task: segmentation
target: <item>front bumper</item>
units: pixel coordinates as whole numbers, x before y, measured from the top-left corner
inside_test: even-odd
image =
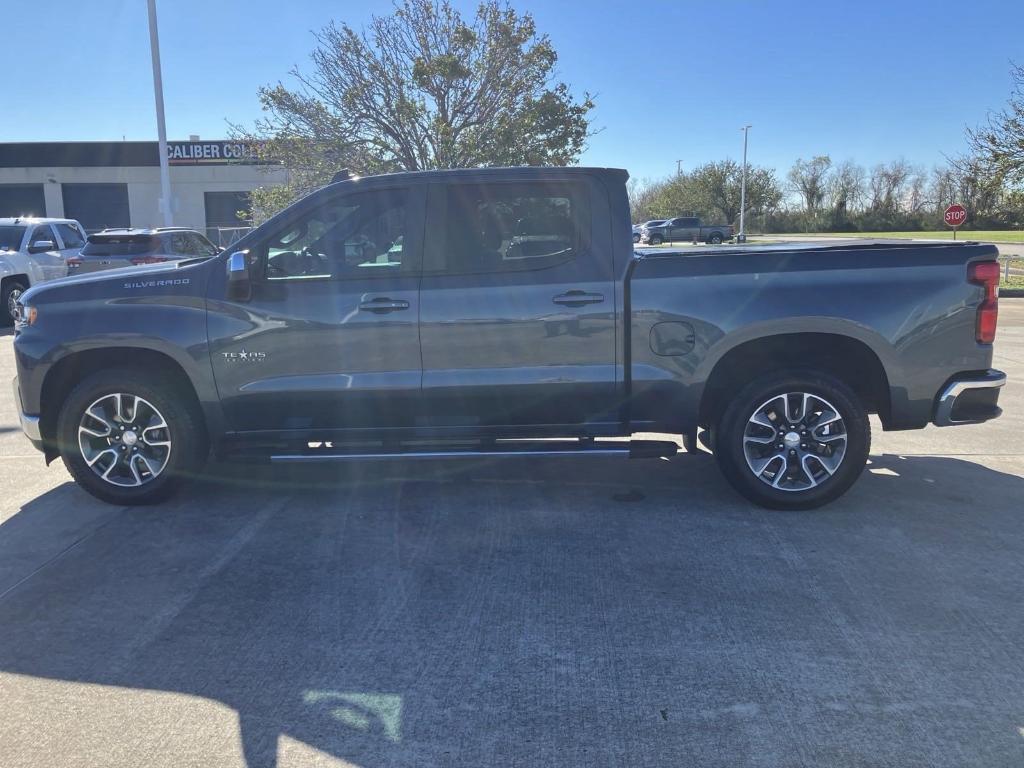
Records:
[[[998,417],[1002,412],[998,405],[999,390],[1006,384],[1006,374],[997,370],[989,370],[984,372],[958,375],[949,381],[938,395],[935,407],[933,422],[938,426],[945,426],[981,423]]]
[[[24,413],[18,379],[16,375],[12,382],[14,398],[18,413],[21,427],[24,434],[37,449],[42,452],[43,448],[39,416],[34,416]]]

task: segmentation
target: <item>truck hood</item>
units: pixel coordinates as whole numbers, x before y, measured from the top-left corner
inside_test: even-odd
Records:
[[[21,301],[26,305],[52,291],[65,291],[74,287],[102,283],[107,283],[111,285],[162,279],[171,279],[178,276],[180,272],[194,266],[207,262],[209,258],[197,258],[168,263],[134,266],[107,270],[66,277],[38,284],[32,287],[22,295]]]

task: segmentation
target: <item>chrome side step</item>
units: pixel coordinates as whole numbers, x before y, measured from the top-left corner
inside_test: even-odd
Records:
[[[275,463],[299,463],[404,459],[444,459],[451,458],[567,456],[581,455],[620,456],[631,458],[656,458],[673,456],[678,450],[678,446],[670,441],[637,440],[623,441],[531,441],[509,440],[476,447],[442,447],[426,449],[363,451],[340,451],[340,446],[300,453],[271,455],[270,460]]]

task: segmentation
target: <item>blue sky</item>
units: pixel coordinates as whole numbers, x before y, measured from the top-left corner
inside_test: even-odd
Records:
[[[674,171],[679,158],[685,167],[741,153],[740,125],[751,123],[750,162],[786,169],[796,157],[822,153],[867,164],[900,157],[928,167],[963,149],[963,129],[1005,103],[1010,88],[1009,61],[1024,62],[1024,2],[908,2],[864,0],[856,3],[722,0],[705,2],[513,0],[516,8],[532,12],[559,52],[559,74],[577,90],[596,93],[595,126],[601,129],[582,159],[587,164],[627,167],[636,177],[659,177]],[[34,4],[15,1],[21,12],[4,11],[4,108],[0,124],[0,141],[152,139],[156,134],[144,0],[55,0]],[[285,80],[292,66],[307,67],[313,31],[333,18],[360,27],[372,13],[388,12],[390,1],[306,0],[158,0],[169,138],[226,136],[226,121],[252,122],[260,113],[255,93],[260,85]],[[476,3],[457,1],[456,5],[469,11]]]

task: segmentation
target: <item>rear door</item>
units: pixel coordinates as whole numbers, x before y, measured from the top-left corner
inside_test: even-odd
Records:
[[[61,239],[60,246],[61,253],[65,261],[78,256],[86,240],[84,233],[74,224],[61,222],[52,225]]]
[[[420,424],[434,427],[515,428],[529,432],[556,425],[576,426],[612,422],[616,392],[614,286],[605,194],[598,185],[582,179],[544,183],[457,183],[431,186],[421,303],[421,342],[423,362],[423,397]],[[594,215],[596,201],[602,213]]]
[[[414,424],[420,395],[421,373],[418,322],[418,299],[424,192],[423,187],[336,193],[312,205],[301,206],[248,252],[256,272],[251,299],[242,301],[227,298],[223,268],[210,286],[208,319],[212,361],[219,393],[231,431],[284,431],[325,434],[334,430],[406,428]]]
[[[688,217],[684,217],[679,220],[678,234],[677,239],[682,240],[691,240],[695,237],[699,236],[700,228],[700,222],[698,218]]]

